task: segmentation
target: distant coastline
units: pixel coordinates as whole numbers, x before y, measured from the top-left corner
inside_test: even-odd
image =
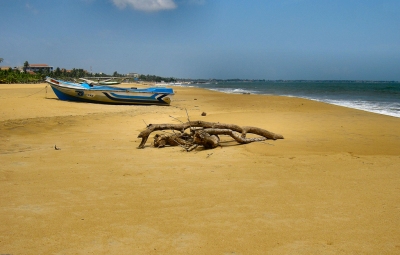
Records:
[[[221,82],[263,82],[284,83],[290,83],[294,82],[299,83],[400,83],[400,81],[376,80],[300,80],[288,80],[280,79],[276,80],[262,79],[181,79],[177,78],[178,81],[187,82],[200,83]]]

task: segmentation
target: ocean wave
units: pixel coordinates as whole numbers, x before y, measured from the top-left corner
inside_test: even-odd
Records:
[[[400,117],[400,103],[386,103],[382,102],[360,101],[356,101],[334,100],[321,100],[315,99],[318,101],[325,102],[331,104],[345,107],[355,109],[361,110],[374,113],[386,115],[396,117]]]
[[[400,87],[398,83],[392,84],[382,83],[365,83],[339,82],[335,83],[327,82],[292,82],[284,83],[262,82],[257,83],[229,82],[218,84],[208,84],[196,85],[199,87],[221,92],[232,94],[249,94],[276,95],[290,97],[302,98],[355,109],[396,117],[400,118],[400,102],[399,98],[400,92]]]
[[[252,90],[239,88],[210,88],[210,90],[222,92],[230,94],[259,94],[259,91]]]

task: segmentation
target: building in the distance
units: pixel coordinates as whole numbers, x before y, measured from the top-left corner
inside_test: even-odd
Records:
[[[129,73],[125,76],[130,77],[138,78],[139,76],[139,74],[137,73]]]
[[[28,73],[29,71],[36,72],[52,72],[53,70],[53,66],[50,66],[46,64],[29,64],[29,68],[28,66],[26,70]]]

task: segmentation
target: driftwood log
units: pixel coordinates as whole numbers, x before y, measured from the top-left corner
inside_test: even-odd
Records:
[[[202,121],[190,121],[182,124],[150,124],[139,134],[138,138],[143,138],[138,148],[143,149],[147,141],[150,134],[155,131],[168,130],[178,131],[171,134],[156,134],[154,138],[154,146],[160,148],[167,146],[165,145],[174,146],[183,146],[188,152],[199,146],[202,146],[206,149],[210,149],[219,146],[219,135],[229,135],[239,143],[243,144],[270,139],[276,140],[277,139],[283,139],[283,136],[257,127],[245,126],[241,127],[237,125]],[[250,138],[246,138],[247,133],[255,134],[261,137]],[[184,132],[185,130],[190,128],[190,134]]]

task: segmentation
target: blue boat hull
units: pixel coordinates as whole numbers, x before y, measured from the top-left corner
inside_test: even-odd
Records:
[[[81,102],[85,102],[109,104],[128,104],[151,105],[169,105],[171,101],[171,98],[174,93],[172,89],[168,88],[161,88],[159,87],[143,89],[130,89],[106,86],[95,86],[93,87],[88,84],[81,84],[65,82],[60,80],[56,80],[48,77],[46,80],[52,88],[55,94],[60,100]]]

